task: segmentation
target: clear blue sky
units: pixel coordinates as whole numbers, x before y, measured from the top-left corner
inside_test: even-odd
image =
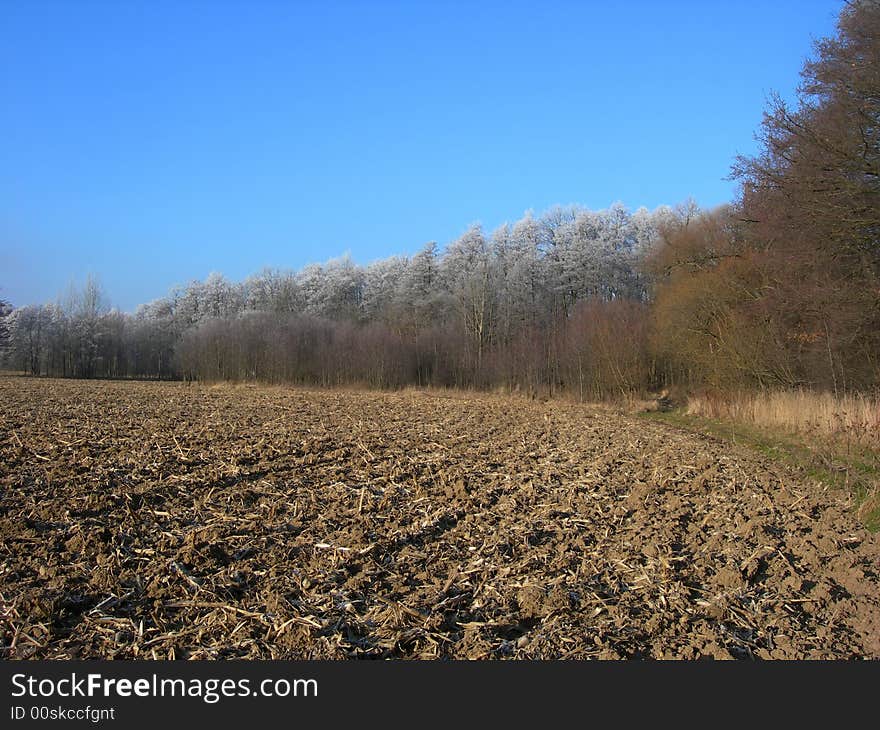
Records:
[[[349,252],[357,262],[414,252],[430,239],[445,244],[476,220],[488,228],[561,202],[601,208],[619,200],[632,208],[679,202],[691,196],[706,207],[731,199],[735,186],[726,179],[734,154],[755,151],[754,137],[767,96],[774,89],[790,97],[813,39],[831,34],[841,2],[798,0],[739,2],[422,2],[166,1],[0,0],[0,295],[18,305],[49,300],[90,272],[98,276],[113,304],[127,310],[216,269],[237,281],[267,265],[294,268]]]

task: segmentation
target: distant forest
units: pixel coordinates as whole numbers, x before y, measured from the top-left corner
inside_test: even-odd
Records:
[[[560,207],[487,233],[475,225],[442,250],[433,242],[411,257],[392,257],[361,267],[345,257],[293,271],[267,270],[236,284],[216,273],[127,314],[108,309],[94,280],[58,303],[15,307],[0,302],[0,338],[5,366],[40,376],[172,378],[395,388],[409,385],[561,392],[590,401],[675,386],[725,389],[802,386],[837,392],[877,390],[880,378],[880,3],[872,0],[847,4],[840,14],[837,36],[817,42],[814,56],[805,63],[795,105],[771,98],[759,131],[760,153],[735,160],[732,175],[740,183],[737,199],[709,212],[690,204],[631,212],[619,204],[602,211]]]

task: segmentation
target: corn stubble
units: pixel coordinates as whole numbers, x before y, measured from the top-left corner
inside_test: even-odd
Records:
[[[502,396],[412,392],[380,393],[0,378],[0,639],[4,658],[230,659],[235,658],[880,658],[880,540],[859,526],[845,494],[802,481],[782,467],[736,446],[608,411]]]

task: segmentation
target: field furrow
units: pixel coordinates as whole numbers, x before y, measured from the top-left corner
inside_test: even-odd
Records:
[[[880,657],[880,541],[857,524],[845,494],[799,480],[783,468],[721,442],[607,411],[565,403],[471,394],[349,392],[157,383],[63,381],[0,377],[0,643],[8,658],[835,658]]]

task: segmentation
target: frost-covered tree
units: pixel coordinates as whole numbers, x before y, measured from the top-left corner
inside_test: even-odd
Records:
[[[494,280],[496,289],[498,326],[502,341],[509,341],[514,333],[525,326],[533,326],[543,320],[546,304],[548,270],[546,260],[541,254],[542,230],[539,222],[530,211],[512,226],[505,224],[494,232],[492,238],[493,265],[495,270]]]
[[[249,277],[242,284],[243,305],[246,310],[265,312],[293,312],[302,311],[303,307],[302,298],[297,286],[294,272],[267,268],[256,274]]]
[[[411,258],[395,289],[396,326],[400,329],[415,334],[431,327],[444,324],[451,306],[451,298],[443,283],[441,276],[441,259],[436,242],[432,241],[424,245],[422,249]]]
[[[49,363],[50,346],[55,339],[53,330],[56,323],[56,308],[52,305],[29,305],[15,309],[9,316],[10,342],[12,351],[11,360],[14,367],[34,375],[46,374]]]
[[[363,276],[362,311],[362,320],[367,322],[374,321],[383,321],[387,323],[392,323],[398,319],[400,315],[398,308],[398,287],[408,274],[409,262],[405,257],[397,256],[387,258],[373,262],[364,269]]]
[[[323,268],[323,275],[318,293],[318,313],[322,316],[336,320],[354,320],[359,318],[361,311],[363,287],[363,272],[351,259],[349,255],[327,261]]]
[[[221,318],[237,315],[243,308],[243,299],[241,287],[230,282],[219,272],[212,272],[198,290],[200,316],[205,317]]]
[[[452,298],[478,367],[482,362],[484,350],[489,341],[494,311],[494,294],[492,286],[492,273],[491,250],[479,224],[474,224],[458,239],[448,247],[443,257],[441,273],[443,281]]]
[[[8,318],[14,309],[9,302],[4,299],[0,299],[0,357],[4,354],[8,347],[10,335],[10,331],[8,322]]]

